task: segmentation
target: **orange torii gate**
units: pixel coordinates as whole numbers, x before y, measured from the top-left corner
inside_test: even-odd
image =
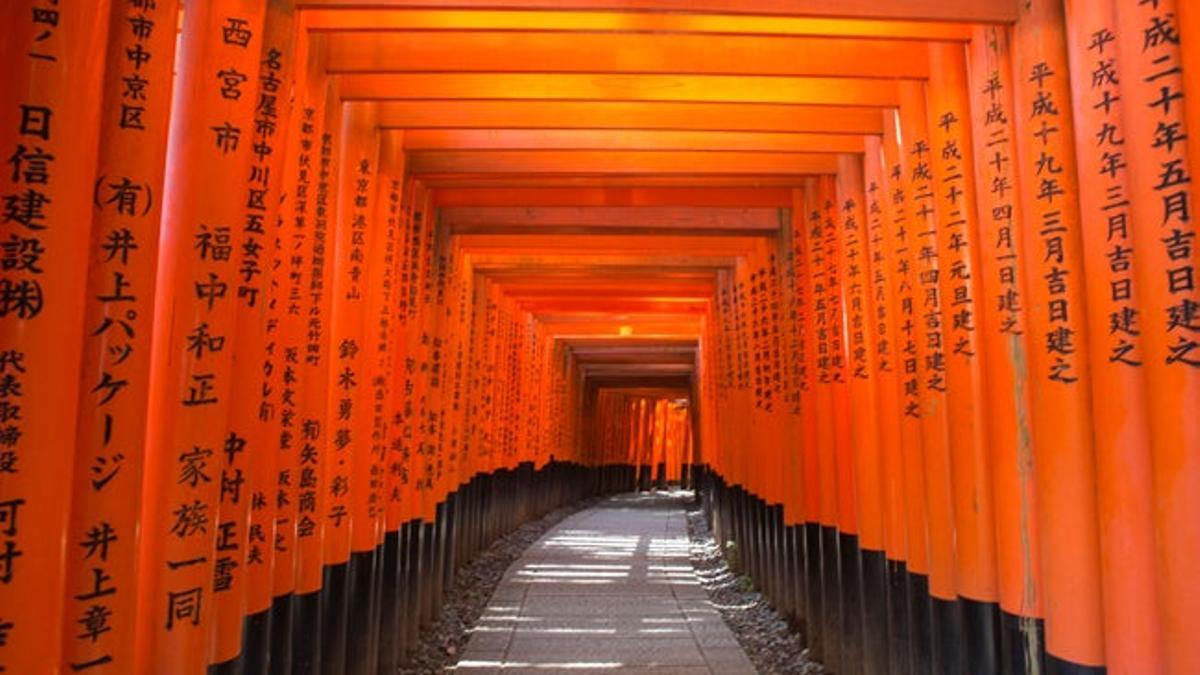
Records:
[[[649,0],[286,0],[13,0],[0,11],[0,158],[0,643],[0,673],[387,673],[404,663],[464,562],[522,521],[587,496],[674,483],[697,488],[720,544],[833,671],[857,673],[1198,672],[1200,529],[1200,321],[1193,177],[1200,163],[1191,135],[1200,124],[1200,15],[1182,0],[896,0],[892,2],[689,0],[682,6]]]

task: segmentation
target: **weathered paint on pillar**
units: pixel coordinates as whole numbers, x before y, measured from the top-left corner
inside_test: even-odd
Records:
[[[1026,230],[1023,261],[1029,281],[1028,298],[1029,355],[1041,556],[1046,622],[1047,651],[1051,657],[1077,666],[1098,667],[1105,663],[1092,428],[1087,325],[1072,109],[1063,14],[1058,2],[1034,0],[1021,6],[1013,40],[1019,192]]]
[[[1010,31],[999,27],[976,28],[969,53],[977,179],[981,248],[980,267],[982,295],[984,372],[988,390],[987,424],[990,468],[994,498],[998,588],[1000,608],[1008,614],[1002,627],[1003,668],[1035,668],[1046,651],[1038,621],[1042,616],[1042,604],[1029,383],[1026,274],[1022,260],[1026,227],[1018,192]]]

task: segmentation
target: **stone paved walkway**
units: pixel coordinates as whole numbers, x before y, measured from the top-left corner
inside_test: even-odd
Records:
[[[721,674],[755,673],[754,668],[706,594],[690,562],[684,505],[691,493],[620,495],[567,518],[538,541],[510,568],[491,599],[455,669],[466,673],[643,672],[659,675],[714,673]]]

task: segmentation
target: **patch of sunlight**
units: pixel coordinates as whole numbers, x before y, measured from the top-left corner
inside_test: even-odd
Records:
[[[615,669],[624,667],[623,662],[593,662],[581,661],[540,663],[473,659],[461,661],[450,669],[452,670],[480,668],[497,669],[514,669],[518,668],[529,669],[564,670],[595,669]]]
[[[569,564],[547,563],[530,563],[523,566],[524,569],[575,569],[598,570],[630,570],[631,566],[627,565],[591,564]]]
[[[596,570],[588,571],[562,570],[532,570],[522,569],[515,572],[519,576],[534,577],[552,579],[587,578],[629,578],[629,572],[605,571],[600,571]]]
[[[610,628],[586,628],[564,627],[556,628],[543,628],[522,630],[522,634],[584,634],[607,635],[613,635],[617,633],[616,629]]]
[[[513,583],[528,584],[541,584],[550,583],[580,585],[596,585],[611,584],[616,583],[611,579],[566,579],[544,578],[535,578],[531,579],[523,579],[513,580]]]

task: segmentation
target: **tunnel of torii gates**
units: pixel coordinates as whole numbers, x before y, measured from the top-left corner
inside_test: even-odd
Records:
[[[718,539],[835,673],[1200,673],[1200,330],[1194,177],[1200,168],[1200,3],[1188,0],[486,0],[102,0],[9,0],[0,11],[0,667],[6,673],[387,673],[403,662],[461,563],[520,522],[586,496],[674,482],[697,486]]]

